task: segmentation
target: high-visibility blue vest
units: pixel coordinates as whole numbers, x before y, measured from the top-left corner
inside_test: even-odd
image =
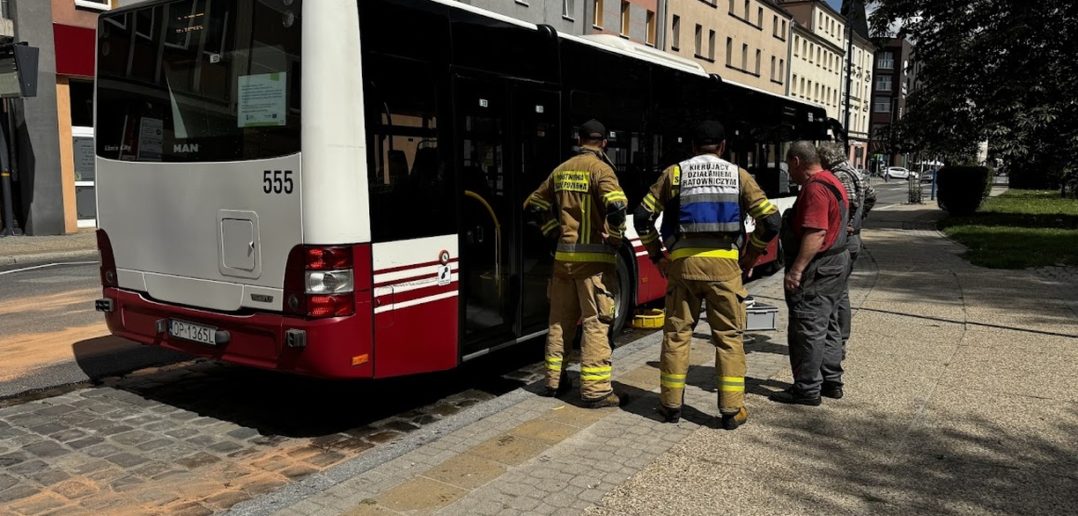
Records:
[[[738,167],[712,154],[704,154],[680,163],[678,233],[682,236],[698,233],[737,233],[741,231],[743,219],[740,206],[740,176]]]

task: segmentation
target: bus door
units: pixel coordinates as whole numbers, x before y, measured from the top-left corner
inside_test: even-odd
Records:
[[[460,201],[460,265],[462,356],[467,358],[490,348],[514,342],[545,327],[547,306],[546,281],[550,272],[550,258],[541,236],[525,225],[522,208],[525,197],[543,180],[560,158],[558,123],[560,108],[557,93],[514,81],[492,78],[475,79],[458,76],[454,80],[454,100],[456,112],[457,169]]]

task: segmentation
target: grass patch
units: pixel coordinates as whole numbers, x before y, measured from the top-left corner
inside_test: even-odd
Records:
[[[1078,266],[1078,200],[1060,198],[1058,191],[1040,190],[1010,190],[1000,196],[987,199],[976,214],[964,217],[947,217],[940,222],[940,229],[949,236],[967,247],[966,257],[974,264],[991,268],[1012,269],[1059,265]]]

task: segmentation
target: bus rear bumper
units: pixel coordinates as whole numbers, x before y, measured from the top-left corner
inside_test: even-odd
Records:
[[[301,319],[277,313],[227,314],[190,308],[147,299],[137,292],[112,287],[104,289],[104,296],[94,304],[104,313],[109,330],[113,334],[142,344],[158,346],[194,355],[246,366],[325,378],[373,378],[371,347],[372,333],[370,315],[369,301],[360,301],[354,316],[321,319]],[[205,344],[171,336],[168,327],[172,319],[216,329],[219,334],[218,345]]]

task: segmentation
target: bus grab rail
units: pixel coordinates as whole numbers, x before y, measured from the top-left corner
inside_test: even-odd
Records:
[[[468,190],[464,190],[465,196],[477,200],[486,210],[490,216],[494,224],[495,234],[495,271],[496,287],[500,296],[502,292],[502,278],[500,270],[501,266],[501,226],[498,218],[495,212],[489,203],[480,195],[475,192]]]

